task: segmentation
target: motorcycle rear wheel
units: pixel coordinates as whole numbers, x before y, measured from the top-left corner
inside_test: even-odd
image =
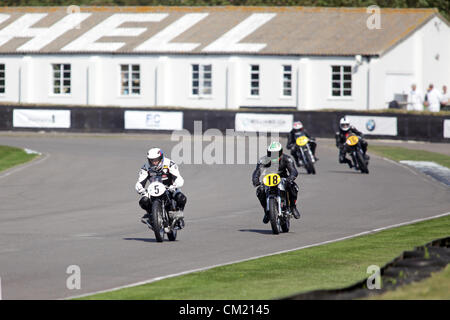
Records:
[[[177,230],[174,230],[170,231],[168,234],[167,232],[168,240],[171,241],[175,241],[177,236]]]
[[[285,233],[289,232],[290,226],[290,222],[289,218],[286,218],[286,220],[280,223],[282,232],[286,232]]]

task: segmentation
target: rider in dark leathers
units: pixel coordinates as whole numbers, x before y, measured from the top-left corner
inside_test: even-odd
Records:
[[[350,125],[350,123],[346,117],[340,118],[339,130],[336,134],[335,139],[336,137],[336,146],[339,150],[339,163],[347,163],[350,168],[354,167],[353,166],[352,161],[346,157],[348,150],[345,143],[347,138],[352,134],[357,135],[360,139],[360,143],[366,160],[369,160],[370,158],[366,153],[368,145],[367,141],[364,140],[364,135],[353,126]]]
[[[265,213],[263,221],[265,224],[269,222],[269,215],[266,209],[266,194],[264,189],[264,185],[260,182],[261,171],[265,168],[271,167],[272,160],[275,156],[276,161],[278,161],[278,173],[281,178],[286,178],[286,183],[285,187],[290,199],[291,211],[296,219],[300,219],[300,214],[296,206],[298,191],[298,186],[294,181],[298,175],[293,159],[289,155],[283,154],[283,148],[279,142],[272,142],[267,151],[267,156],[262,157],[258,162],[256,168],[253,173],[252,178],[253,186],[257,187],[256,194]]]
[[[302,135],[304,135],[309,138],[309,142],[315,161],[319,160],[315,154],[317,145],[314,138],[310,136],[306,129],[304,129],[302,122],[298,121],[293,123],[293,127],[288,136],[288,138],[287,149],[290,150],[291,154],[295,160],[297,166],[300,166],[299,158],[298,157],[295,146],[296,146],[296,139]]]

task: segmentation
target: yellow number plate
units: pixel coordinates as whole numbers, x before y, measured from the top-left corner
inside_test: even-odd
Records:
[[[269,187],[276,186],[281,182],[281,178],[278,174],[274,173],[272,174],[268,174],[264,176],[263,181],[264,185],[268,186]]]
[[[300,146],[303,146],[307,144],[309,140],[306,136],[300,136],[302,137],[298,137],[296,140],[296,144]]]
[[[353,146],[357,144],[359,140],[357,136],[351,136],[347,138],[346,143],[351,146]]]

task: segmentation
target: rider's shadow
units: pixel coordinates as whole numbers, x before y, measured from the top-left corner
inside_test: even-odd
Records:
[[[250,232],[264,234],[272,234],[272,230],[258,229],[241,229],[238,231],[243,232]]]
[[[340,171],[336,170],[327,170],[327,172],[334,173],[352,174],[360,174],[358,175],[362,174],[358,171],[352,170],[354,171],[344,170]]]
[[[150,242],[157,242],[156,239],[152,238],[123,238],[123,240],[131,240],[135,241]]]

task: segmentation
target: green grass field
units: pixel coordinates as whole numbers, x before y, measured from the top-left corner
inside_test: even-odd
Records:
[[[165,299],[169,300],[186,299],[200,300],[205,299],[215,299],[219,300],[230,299],[274,299],[302,292],[319,289],[328,289],[345,287],[368,277],[367,267],[374,264],[382,266],[405,251],[424,244],[432,240],[450,235],[450,216],[440,218],[435,219],[334,243],[305,249],[215,268],[204,271],[162,280],[152,283],[82,298],[84,299]]]
[[[376,145],[369,145],[368,151],[385,157],[397,161],[405,160],[420,161],[433,161],[443,166],[450,167],[450,156],[438,153],[420,150],[416,150],[399,147],[386,146]]]
[[[17,165],[25,163],[31,160],[37,156],[36,154],[28,154],[23,150],[18,148],[6,146],[0,146],[0,172],[7,169]]]

